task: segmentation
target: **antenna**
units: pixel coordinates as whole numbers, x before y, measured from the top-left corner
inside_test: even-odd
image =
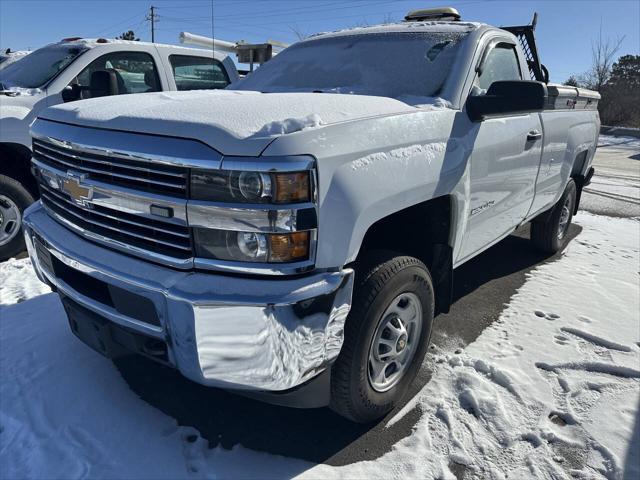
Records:
[[[215,28],[214,7],[214,0],[211,0],[211,34],[212,38],[215,38]],[[215,41],[211,43],[212,53],[212,59],[215,59],[215,46],[216,48]]]

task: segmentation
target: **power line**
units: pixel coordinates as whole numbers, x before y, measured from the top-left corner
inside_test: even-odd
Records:
[[[337,10],[352,9],[368,8],[390,4],[397,4],[398,0],[380,0],[373,2],[361,3],[366,0],[355,0],[354,2],[345,5],[344,1],[326,3],[322,4],[309,5],[284,9],[274,9],[263,11],[252,11],[249,13],[235,13],[216,15],[217,20],[237,18],[258,17],[261,19],[265,17],[274,17],[272,16],[282,17],[284,13],[286,16],[299,15],[305,15]],[[198,17],[180,17],[186,20]],[[184,12],[184,8],[180,11]]]
[[[183,11],[187,8],[201,8],[210,7],[210,0],[203,0],[203,3],[192,3],[194,4],[186,3],[180,3],[180,6],[162,6],[162,10],[174,10]],[[224,2],[223,0],[214,0],[217,2],[215,3],[232,4],[235,8],[237,5],[248,4],[254,4],[256,0],[228,0],[228,2]]]
[[[346,6],[343,0],[342,5],[331,8],[325,8],[338,2],[317,4],[313,7],[298,7],[298,9],[308,8],[315,8],[315,11],[299,11],[290,13],[309,17],[304,19],[297,18],[277,20],[265,22],[262,18],[271,15],[283,16],[272,10],[267,14],[259,14],[255,12],[248,14],[222,15],[213,15],[213,0],[211,0],[210,8],[211,18],[207,18],[206,12],[199,16],[194,12],[188,12],[192,15],[185,15],[184,9],[180,9],[183,15],[179,16],[165,15],[160,17],[169,24],[175,25],[177,29],[181,27],[186,29],[188,25],[205,30],[210,27],[213,35],[214,29],[214,20],[218,21],[217,29],[226,32],[240,32],[248,33],[252,30],[279,32],[285,34],[291,34],[290,30],[277,29],[277,25],[289,25],[293,23],[304,23],[340,19],[361,18],[366,22],[367,18],[375,18],[381,16],[382,12],[362,12],[349,15],[333,15],[322,17],[315,16],[315,13],[332,11],[346,8],[359,9],[363,7],[380,6],[387,4],[394,4],[393,8],[385,14],[399,14],[406,13],[406,8],[400,7],[401,4],[410,0],[391,1],[387,0],[369,4],[353,4]],[[459,2],[459,5],[467,5],[481,2],[472,0]],[[244,21],[228,18],[232,16],[243,17]],[[354,0],[354,2],[361,2],[364,0]],[[162,7],[163,12],[169,8]],[[171,29],[161,29],[166,32]],[[250,23],[254,20],[258,23]],[[289,9],[288,12],[295,9]]]
[[[284,13],[288,14],[305,13],[312,13],[337,9],[335,8],[326,8],[336,5],[343,5],[336,8],[357,8],[367,5],[345,5],[345,1],[338,1],[319,5],[317,4],[311,6],[309,5],[299,7],[295,7],[283,9],[274,9],[263,11],[259,11],[251,12],[251,15],[263,17],[266,16],[280,16]],[[217,18],[228,18],[245,17],[247,14],[239,13],[233,13],[220,15]],[[376,3],[394,3],[391,1],[384,1]],[[355,0],[361,2],[364,0]]]
[[[94,35],[99,36],[104,32],[110,31],[108,32],[114,31],[115,28],[120,26],[121,25],[126,24],[130,24],[129,22],[134,21],[132,20],[145,14],[138,13],[138,14],[131,16],[124,20],[120,20],[120,21],[108,27],[102,29],[94,33]]]

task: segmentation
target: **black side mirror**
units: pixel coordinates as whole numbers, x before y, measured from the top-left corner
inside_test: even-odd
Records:
[[[547,89],[544,83],[535,81],[517,80],[515,81],[499,81],[492,83],[485,95],[472,96],[468,98],[466,106],[468,115],[472,121],[482,121],[485,117],[493,115],[504,115],[535,112],[544,110],[547,99]]]
[[[81,98],[82,87],[77,84],[73,84],[65,87],[61,92],[62,96],[64,102],[70,102],[80,100]]]

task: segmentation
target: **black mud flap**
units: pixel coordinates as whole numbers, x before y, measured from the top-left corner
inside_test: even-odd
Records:
[[[448,244],[435,244],[433,247],[433,263],[431,267],[431,273],[434,284],[436,307],[436,315],[440,313],[449,313],[453,297],[453,265],[452,256],[453,250]]]
[[[590,167],[583,183],[583,186],[587,186],[590,185],[592,178],[595,172],[595,171],[594,167]]]
[[[579,209],[583,188],[589,185],[595,172],[594,167],[590,167],[587,173],[584,177],[580,176],[574,178],[575,183],[577,188],[576,197],[576,201],[573,214],[576,215]]]

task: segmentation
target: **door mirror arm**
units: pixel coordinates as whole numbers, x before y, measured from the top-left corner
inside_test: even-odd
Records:
[[[70,84],[63,89],[61,93],[64,102],[70,102],[80,100],[81,98],[83,88],[78,84]]]

